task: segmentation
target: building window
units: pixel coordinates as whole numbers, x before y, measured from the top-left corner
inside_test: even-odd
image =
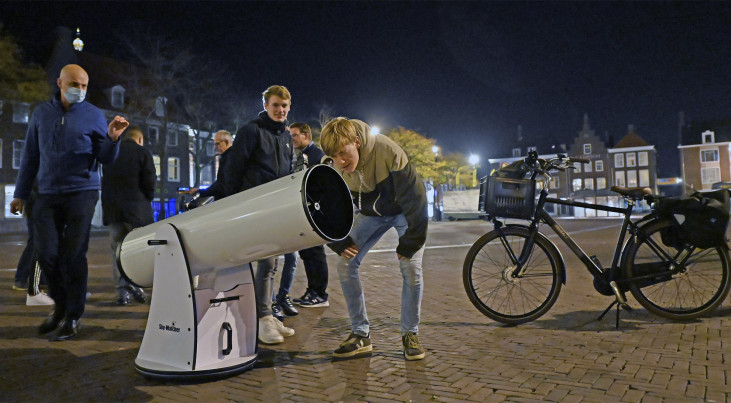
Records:
[[[592,172],[593,165],[591,161],[583,165],[584,169],[584,172]]]
[[[584,181],[584,188],[587,189],[594,189],[594,179],[592,178],[586,178]]]
[[[627,186],[630,187],[636,187],[638,186],[637,179],[637,171],[635,170],[630,170],[626,171],[627,182]]]
[[[579,178],[572,180],[572,187],[573,191],[576,191],[581,190],[582,182],[583,181]]]
[[[15,103],[13,110],[13,123],[28,123],[29,118],[30,106],[28,103]]]
[[[153,162],[154,162],[157,179],[160,180],[161,174],[161,159],[159,155],[153,155]]]
[[[527,152],[536,151],[537,151],[537,147],[533,146],[529,146],[531,147],[527,147]]]
[[[19,169],[21,165],[21,162],[23,154],[25,141],[23,140],[13,140],[13,161],[12,165],[13,169]]]
[[[638,152],[638,166],[648,166],[649,162],[648,157],[648,152],[644,151],[642,152]]]
[[[702,132],[702,142],[703,144],[710,143],[714,143],[715,141],[715,132],[709,130]]]
[[[639,171],[639,186],[644,187],[649,187],[650,185],[650,179],[649,170],[645,169]]]
[[[624,171],[616,171],[615,174],[615,181],[614,185],[617,186],[624,187],[625,185],[625,175]]]
[[[177,132],[173,131],[167,134],[166,138],[167,146],[174,147],[178,145],[178,136]]]
[[[618,153],[614,155],[615,167],[620,168],[624,167],[624,154],[620,153]]]
[[[635,167],[636,165],[636,153],[632,152],[626,154],[626,166],[629,167]]]
[[[594,160],[595,167],[595,171],[598,172],[603,172],[603,160],[596,160],[595,162]]]
[[[578,162],[575,162],[574,165],[574,172],[579,173],[583,172],[582,171],[581,168],[583,164]]]
[[[719,160],[719,154],[718,149],[712,149],[708,150],[702,150],[701,153],[701,162],[715,162]]]
[[[3,154],[3,150],[2,148],[3,144],[3,140],[4,139],[0,138],[0,168],[2,168]]]
[[[553,176],[549,182],[549,188],[554,189],[558,189],[560,186],[560,181],[558,176]]]
[[[208,157],[215,155],[215,145],[213,141],[207,141],[206,144],[206,153]]]
[[[513,148],[512,151],[512,156],[515,157],[520,157],[521,155],[521,149],[519,148]]]
[[[711,168],[701,168],[702,184],[711,184],[715,183],[720,182],[720,167],[715,167]]]
[[[176,157],[168,157],[168,174],[167,176],[169,181],[180,182],[180,159]]]
[[[148,135],[149,141],[151,145],[157,145],[159,140],[159,128],[155,126],[150,126],[148,129]]]
[[[586,154],[591,154],[592,146],[591,144],[584,144],[583,147],[583,153]]]
[[[597,177],[596,180],[596,188],[599,189],[604,189],[607,187],[606,182],[606,178],[604,177]]]
[[[111,105],[116,108],[120,109],[124,108],[124,103],[125,89],[121,86],[117,85],[112,88],[111,93]]]
[[[213,181],[213,166],[211,165],[207,165],[202,168],[201,173],[200,184],[203,185],[209,185],[214,182]]]

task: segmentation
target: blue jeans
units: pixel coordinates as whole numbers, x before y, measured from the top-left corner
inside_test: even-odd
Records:
[[[377,217],[366,216],[359,214],[355,219],[350,235],[359,250],[358,254],[352,259],[348,259],[341,256],[337,257],[337,270],[351,321],[353,333],[368,337],[370,330],[370,324],[367,316],[363,291],[359,276],[359,267],[364,257],[389,228],[395,228],[399,236],[403,235],[408,227],[405,217],[401,214],[395,216]],[[418,333],[418,327],[423,289],[422,268],[422,261],[424,248],[422,247],[410,260],[398,260],[403,282],[401,304],[401,335],[409,331],[413,333]]]
[[[285,297],[289,294],[290,289],[294,279],[297,263],[297,257],[295,253],[288,253],[284,255],[284,260],[280,282],[280,286],[276,295],[272,297],[273,302],[274,302]]]

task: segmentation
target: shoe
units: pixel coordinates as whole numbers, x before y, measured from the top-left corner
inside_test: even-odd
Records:
[[[369,336],[363,336],[351,333],[348,337],[333,353],[333,357],[340,358],[351,357],[363,353],[372,352],[372,345]]]
[[[75,338],[77,336],[80,323],[79,319],[70,319],[66,318],[63,322],[61,326],[58,330],[50,339],[52,341],[63,341]]]
[[[293,303],[298,305],[306,298],[308,298],[312,291],[309,289],[307,289],[305,293],[302,297],[292,299],[292,301]]]
[[[120,292],[122,293],[118,293],[118,298],[117,296],[116,304],[120,306],[128,305],[130,303],[131,299],[131,295],[127,292]]]
[[[146,294],[143,289],[132,285],[128,285],[127,288],[129,291],[132,297],[139,303],[143,304],[147,303],[147,298]]]
[[[12,284],[12,289],[18,291],[26,291],[28,288],[28,286],[27,282],[21,281],[15,281],[13,285]]]
[[[28,306],[51,305],[55,304],[54,300],[45,293],[41,291],[35,295],[26,294],[26,305]]]
[[[276,302],[272,302],[272,315],[281,322],[283,322],[284,318],[283,311],[282,313],[282,308]]]
[[[329,303],[327,297],[321,297],[318,293],[314,292],[310,292],[300,299],[298,305],[303,308],[320,307],[328,307]]]
[[[291,328],[284,326],[283,322],[278,320],[277,323],[277,331],[284,337],[289,337],[294,335],[295,334],[295,330]]]
[[[286,295],[285,297],[277,300],[277,304],[281,309],[285,315],[290,316],[296,316],[298,313],[297,309],[295,308],[290,299],[289,295]]]
[[[266,344],[276,344],[281,343],[285,340],[279,330],[279,326],[281,326],[281,322],[279,321],[271,315],[259,318],[258,323],[258,339],[261,343]]]
[[[421,347],[419,343],[417,334],[410,332],[406,332],[406,334],[402,336],[402,338],[404,349],[404,357],[408,360],[422,360],[425,356],[425,350]]]
[[[39,334],[45,334],[55,330],[63,319],[63,315],[61,312],[57,315],[54,310],[42,323],[38,328]]]

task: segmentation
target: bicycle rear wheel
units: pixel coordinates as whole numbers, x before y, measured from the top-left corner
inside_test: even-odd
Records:
[[[535,320],[547,312],[557,300],[562,284],[562,265],[560,256],[551,242],[542,237],[536,237],[533,249],[520,278],[512,278],[510,274],[514,271],[515,265],[508,251],[508,247],[512,250],[513,256],[519,256],[530,233],[525,227],[502,227],[505,244],[498,231],[494,230],[484,235],[475,242],[467,254],[463,267],[463,284],[470,300],[477,309],[489,318],[502,323],[515,325]]]
[[[625,278],[653,274],[658,276],[647,279],[628,282],[628,287],[631,293],[639,303],[649,311],[662,317],[674,320],[687,320],[710,314],[721,304],[728,294],[731,283],[729,277],[729,257],[727,248],[723,246],[705,249],[695,249],[678,274],[663,273],[672,269],[672,258],[678,254],[678,249],[662,243],[661,232],[675,224],[669,220],[659,220],[650,223],[642,228],[644,235],[638,236],[638,241],[629,246],[625,269]]]

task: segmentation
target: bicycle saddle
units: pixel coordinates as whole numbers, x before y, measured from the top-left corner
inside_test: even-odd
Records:
[[[652,195],[651,189],[646,187],[640,187],[628,188],[616,186],[611,186],[610,190],[632,199],[638,200],[643,198],[646,196]]]

